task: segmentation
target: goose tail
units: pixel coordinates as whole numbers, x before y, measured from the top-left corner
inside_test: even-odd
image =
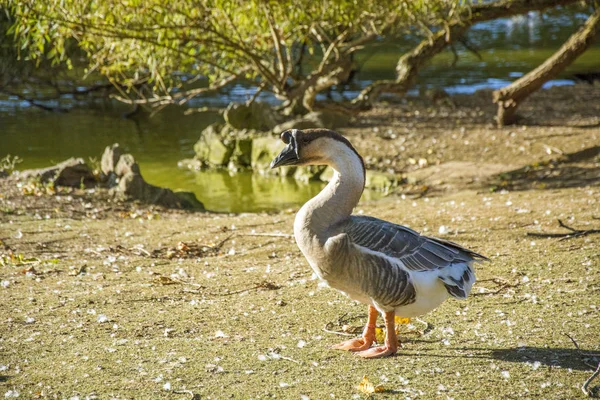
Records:
[[[472,267],[474,261],[464,262],[454,263],[441,270],[439,278],[442,282],[450,295],[458,299],[466,299],[468,296],[476,279],[474,271]]]

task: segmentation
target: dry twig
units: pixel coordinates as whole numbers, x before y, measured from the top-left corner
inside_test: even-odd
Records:
[[[293,238],[293,235],[280,233],[240,233],[239,236],[259,236],[274,237]]]
[[[241,293],[247,292],[249,291],[262,289],[269,290],[277,290],[282,287],[270,281],[265,280],[256,284],[252,287],[238,290],[234,291],[230,291],[223,293],[215,293],[211,295],[218,296],[228,296]]]
[[[594,388],[588,389],[591,382],[600,375],[600,360],[597,366],[586,360],[591,358],[596,359],[600,358],[600,353],[595,353],[585,352],[581,350],[577,342],[572,336],[567,333],[562,333],[570,339],[579,353],[583,363],[590,367],[595,369],[594,373],[585,381],[581,388],[584,394],[590,397],[596,397],[600,392],[600,386],[592,387]]]
[[[478,280],[479,283],[491,281],[500,287],[494,291],[483,292],[477,293],[472,293],[471,296],[472,296],[495,295],[506,289],[518,287],[521,282],[511,283],[501,278],[491,278],[493,279]],[[484,289],[490,290],[489,289],[482,287]]]
[[[595,388],[589,389],[590,382],[591,383],[599,374],[600,376],[600,361],[595,371],[584,383],[581,388],[584,394],[590,397],[597,397],[597,395],[600,390],[599,391],[599,386],[593,387]]]
[[[564,224],[562,220],[558,219],[559,226],[560,226],[570,231],[569,233],[547,233],[527,232],[527,236],[535,237],[550,238],[561,238],[558,240],[566,240],[577,237],[580,237],[592,234],[596,234],[600,233],[600,229],[592,229],[584,230],[576,229]]]

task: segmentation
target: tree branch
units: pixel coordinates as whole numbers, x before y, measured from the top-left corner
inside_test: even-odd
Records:
[[[279,66],[280,82],[279,80],[280,85],[283,85],[287,78],[287,71],[288,69],[286,65],[282,47],[282,41],[280,36],[275,26],[268,4],[265,4],[263,8],[271,33]]]
[[[170,104],[182,105],[195,97],[208,92],[215,91],[224,87],[239,78],[241,74],[246,73],[247,68],[238,74],[232,75],[208,86],[208,87],[185,90],[172,95],[160,96],[156,96],[151,98],[147,98],[138,92],[139,99],[132,99],[122,95],[114,95],[110,97],[126,104],[139,105],[149,105],[153,107],[158,107]]]
[[[558,75],[562,71],[589,48],[594,41],[600,27],[600,8],[598,8],[587,20],[580,29],[569,37],[569,38],[553,55],[548,58],[539,66],[507,86],[493,92],[493,102],[498,104],[497,123],[500,127],[514,122],[516,118],[516,109],[523,101],[533,93],[542,87],[544,83]]]
[[[447,45],[459,38],[475,23],[522,14],[530,11],[541,10],[553,7],[575,3],[578,0],[503,0],[495,2],[475,5],[465,11],[459,20],[446,26],[431,37],[424,40],[411,51],[402,56],[396,66],[397,76],[395,80],[377,81],[365,88],[352,102],[353,106],[362,109],[370,108],[383,92],[390,92],[402,95],[414,84],[419,71],[431,58],[445,49]]]

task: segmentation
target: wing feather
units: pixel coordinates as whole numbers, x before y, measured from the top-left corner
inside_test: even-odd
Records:
[[[487,260],[487,258],[450,241],[424,236],[409,228],[371,217],[357,216],[352,216],[340,226],[340,231],[347,234],[351,242],[355,244],[400,260],[409,270],[420,271],[441,269],[452,264],[461,262],[468,263],[479,260]]]

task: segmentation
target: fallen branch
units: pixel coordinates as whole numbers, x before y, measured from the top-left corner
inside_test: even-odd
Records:
[[[328,333],[333,334],[344,336],[355,336],[355,334],[346,333],[338,331],[335,331],[328,328],[329,327],[332,325],[332,322],[329,322],[324,326],[323,331]]]
[[[582,360],[586,365],[592,368],[596,368],[594,372],[584,383],[581,388],[581,389],[586,396],[592,397],[596,397],[600,391],[600,387],[596,387],[589,389],[591,382],[600,375],[600,361],[597,366],[586,361],[586,358],[599,358],[600,354],[591,353],[587,352],[583,352],[580,348],[576,340],[572,336],[567,333],[562,333],[570,339],[579,353]]]
[[[600,8],[595,13],[591,15],[582,27],[576,32],[562,45],[560,49],[535,69],[503,88],[493,92],[493,102],[498,105],[496,120],[499,127],[512,124],[517,120],[516,111],[520,104],[528,97],[542,87],[545,82],[554,78],[573,62],[591,46],[600,28]]]
[[[515,282],[517,283],[512,284],[505,280],[501,278],[493,278],[491,279],[479,280],[478,283],[490,281],[500,286],[499,288],[494,291],[482,292],[476,293],[472,293],[471,296],[472,296],[495,295],[506,289],[518,287],[520,284],[520,282]],[[480,287],[483,289],[490,290],[484,287]]]
[[[578,0],[502,0],[495,2],[491,2],[473,5],[456,21],[441,29],[432,36],[425,39],[412,50],[402,56],[398,61],[396,68],[396,79],[376,81],[362,90],[358,96],[352,101],[353,106],[362,109],[369,109],[382,93],[392,93],[403,95],[410,89],[416,80],[419,70],[454,41],[463,41],[464,35],[472,25],[481,22],[522,14],[536,10],[540,11],[549,8],[574,3]]]
[[[596,234],[600,233],[600,229],[594,229],[582,230],[573,228],[563,223],[562,220],[558,219],[559,226],[564,228],[570,231],[569,233],[545,233],[527,232],[527,236],[533,237],[552,238],[559,238],[560,241],[566,240],[577,237],[581,237],[592,234]]]
[[[591,389],[587,389],[592,381],[599,375],[600,375],[600,361],[595,371],[584,383],[581,388],[584,394],[590,397],[598,397],[596,396],[599,391],[599,387],[595,387]]]
[[[567,333],[562,333],[566,336],[571,340],[575,347],[578,351],[584,363],[591,368],[595,368],[595,364],[592,364],[585,360],[587,359],[592,358],[600,358],[600,353],[594,353],[586,352],[582,351],[576,340],[569,334]]]
[[[164,247],[153,250],[149,257],[155,258],[159,258],[163,257],[169,259],[201,258],[220,255],[223,245],[236,234],[232,233],[220,242],[214,246],[208,245],[204,245],[188,244],[180,241],[175,248],[171,247]],[[139,250],[139,247],[134,249]]]
[[[242,289],[234,291],[230,291],[225,293],[213,293],[209,295],[216,296],[228,296],[238,294],[255,290],[263,289],[268,290],[277,290],[282,287],[278,285],[266,280],[263,281],[253,286],[253,287]]]
[[[238,233],[238,236],[255,236],[274,237],[293,238],[294,236],[290,234],[276,233]]]

